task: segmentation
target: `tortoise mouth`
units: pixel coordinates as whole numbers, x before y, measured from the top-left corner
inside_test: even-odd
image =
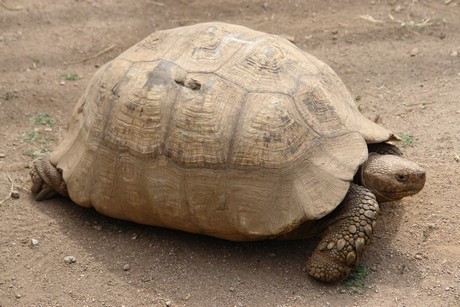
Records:
[[[416,188],[418,189],[413,188],[415,189],[407,189],[404,191],[399,192],[383,193],[377,190],[373,190],[374,193],[379,201],[379,202],[392,201],[397,201],[402,199],[406,197],[412,196],[418,193],[419,193],[422,188]]]

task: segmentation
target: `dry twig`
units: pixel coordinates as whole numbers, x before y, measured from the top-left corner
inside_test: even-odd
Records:
[[[383,23],[385,22],[381,20],[377,20],[372,17],[373,16],[367,15],[360,15],[359,17],[370,22],[377,23]]]
[[[7,197],[1,201],[0,200],[0,205],[4,203],[6,201],[11,198],[12,193],[14,190],[14,183],[10,176],[9,175],[7,171],[6,170],[6,174],[8,178],[8,179],[10,182],[11,183],[10,192],[8,196],[9,197]]]
[[[66,65],[73,64],[78,64],[86,61],[89,60],[96,58],[109,51],[115,48],[117,46],[114,44],[95,54],[78,60],[67,62],[63,63]]]
[[[423,106],[424,105],[428,105],[432,104],[437,103],[437,101],[434,101],[430,102],[423,102],[417,103],[405,104],[403,105],[407,107],[421,105]]]

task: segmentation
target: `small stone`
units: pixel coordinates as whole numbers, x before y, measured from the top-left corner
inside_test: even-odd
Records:
[[[455,57],[459,56],[458,55],[458,51],[457,50],[453,50],[450,54],[450,56]]]
[[[230,292],[234,292],[236,290],[232,287],[230,287],[229,290]]]
[[[64,81],[60,81],[59,83],[60,85],[64,85],[67,83]]]
[[[410,56],[413,57],[417,55],[419,51],[417,47],[414,47],[409,53]]]
[[[6,156],[6,154],[2,153],[0,153],[0,158],[5,158]]]
[[[19,294],[15,294],[15,297],[18,299],[22,298],[21,297],[21,295]]]
[[[129,271],[130,269],[130,265],[129,264],[125,264],[123,267],[124,272],[125,271]]]
[[[33,247],[37,247],[39,243],[39,241],[35,239],[31,239],[31,246]]]
[[[64,257],[64,262],[67,264],[71,264],[76,262],[76,258],[73,256],[68,256]]]
[[[167,301],[165,302],[167,303],[165,303],[167,307],[171,307],[172,306],[172,302],[169,300]]]
[[[19,192],[17,190],[13,190],[12,192],[11,190],[11,197],[17,199],[20,197]]]
[[[404,8],[400,5],[397,5],[394,9],[394,11],[398,13],[399,12]]]
[[[422,260],[423,258],[421,254],[417,254],[413,257],[418,260]]]

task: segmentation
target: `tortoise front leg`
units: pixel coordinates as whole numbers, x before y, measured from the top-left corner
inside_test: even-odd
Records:
[[[326,217],[324,222],[326,226],[323,232],[324,235],[307,263],[307,269],[309,274],[316,279],[327,282],[332,282],[339,281],[347,277],[353,267],[361,257],[372,239],[379,207],[375,197],[369,190],[361,186],[352,183],[344,200],[331,215]]]
[[[34,164],[30,173],[32,180],[32,186],[31,190],[33,194],[36,194],[35,199],[38,201],[45,200],[53,197],[59,194],[63,196],[68,196],[67,188],[65,183],[62,177],[62,173],[56,167],[52,165],[49,159],[49,156],[44,156],[34,161]]]

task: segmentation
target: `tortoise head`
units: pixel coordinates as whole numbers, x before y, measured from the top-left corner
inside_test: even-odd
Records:
[[[373,192],[379,202],[394,201],[416,194],[423,188],[426,178],[426,173],[424,169],[417,164],[401,156],[393,155],[382,155],[375,153],[370,153],[367,161],[361,167],[358,177],[361,184]]]

